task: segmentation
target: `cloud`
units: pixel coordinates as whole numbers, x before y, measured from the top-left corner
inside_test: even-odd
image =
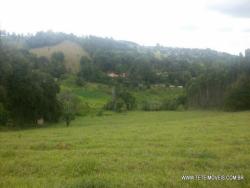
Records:
[[[190,31],[190,32],[199,30],[199,28],[197,26],[193,25],[184,25],[179,28],[179,29],[183,31]]]
[[[250,28],[245,28],[247,29],[243,29],[242,32],[248,32],[246,33],[250,32]]]
[[[209,3],[208,2],[208,7],[211,11],[212,10],[219,12],[223,14],[229,15],[235,17],[246,18],[250,18],[250,1],[248,0],[216,0],[218,1],[213,1]]]
[[[233,30],[233,28],[231,27],[221,27],[217,29],[217,31],[222,32],[232,32]]]

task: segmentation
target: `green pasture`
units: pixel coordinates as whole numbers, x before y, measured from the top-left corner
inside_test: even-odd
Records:
[[[148,188],[173,187],[250,187],[250,112],[243,112],[233,113],[213,111],[156,112],[135,112],[123,113],[106,113],[102,116],[90,116],[80,117],[73,121],[69,128],[63,123],[23,130],[0,131],[0,187],[59,187],[103,188],[116,187],[133,188],[144,187]],[[243,175],[245,179],[238,181],[182,180],[182,175]]]

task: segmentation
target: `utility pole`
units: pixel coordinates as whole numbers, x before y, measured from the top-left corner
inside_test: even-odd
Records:
[[[112,101],[113,103],[116,99],[116,89],[114,85],[112,88]]]
[[[113,110],[116,111],[116,101],[115,103],[116,99],[116,88],[114,85],[112,88],[112,100],[113,106]]]

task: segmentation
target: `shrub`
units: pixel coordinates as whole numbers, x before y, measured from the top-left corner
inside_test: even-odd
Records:
[[[113,101],[109,101],[104,107],[104,109],[109,110],[116,111],[114,112],[119,112],[126,111],[127,110],[126,105],[126,103],[120,98],[118,99],[117,99]]]
[[[178,105],[177,100],[175,99],[171,99],[173,100],[167,100],[163,101],[161,108],[163,110],[176,110]]]
[[[122,93],[118,93],[118,98],[121,98],[124,102],[126,106],[127,111],[128,110],[131,110],[135,108],[136,104],[135,96],[134,98],[131,93],[127,92],[120,92]]]
[[[115,104],[115,111],[119,112],[126,111],[127,110],[126,105],[126,104],[123,99],[120,98],[116,100],[114,104]]]
[[[82,87],[86,85],[86,82],[83,78],[78,76],[76,79],[76,83],[77,85]]]
[[[172,99],[164,100],[161,107],[162,110],[180,110],[180,109],[184,110],[186,107],[186,97],[185,95],[181,95],[177,97]]]
[[[112,110],[118,112],[126,111],[127,110],[131,110],[135,108],[136,106],[136,101],[132,94],[126,91],[122,90],[121,90],[117,92],[116,91],[115,89],[113,92],[113,98],[112,100],[107,102],[107,103],[104,107],[104,109],[108,110]]]
[[[157,101],[143,101],[142,104],[142,110],[147,111],[157,111],[161,110],[161,103]]]
[[[68,127],[70,123],[73,119],[74,121],[75,116],[79,113],[80,109],[80,106],[81,102],[79,98],[71,92],[69,91],[65,91],[58,94],[58,99],[62,107],[62,114],[63,118],[66,122],[66,124]]]

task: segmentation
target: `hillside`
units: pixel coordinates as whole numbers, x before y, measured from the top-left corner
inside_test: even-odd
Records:
[[[83,56],[89,56],[87,52],[78,44],[72,41],[66,40],[58,44],[51,46],[47,46],[39,48],[33,48],[29,51],[39,56],[44,56],[50,58],[52,54],[52,53],[60,51],[64,53],[65,57],[66,66],[67,70],[71,71],[74,73],[78,72],[79,70],[79,66],[80,58]]]
[[[3,39],[3,43],[16,44],[14,43],[23,44],[23,49],[21,49],[22,56],[28,56],[29,60],[35,63],[30,65],[34,69],[48,73],[57,80],[63,80],[67,74],[78,73],[73,75],[75,77],[74,82],[80,89],[88,83],[95,84],[102,84],[108,87],[117,86],[121,86],[133,94],[137,99],[139,109],[155,110],[178,109],[171,106],[179,107],[179,104],[197,108],[242,109],[248,109],[250,105],[248,102],[249,93],[248,84],[249,83],[250,61],[247,49],[244,57],[243,55],[237,56],[209,49],[174,48],[157,45],[155,46],[144,46],[131,42],[93,36],[83,36],[81,37],[71,34],[48,32],[39,32],[34,35],[26,36],[5,35]],[[167,88],[184,88],[186,92],[182,94],[181,98],[177,97],[170,101],[166,99],[158,101],[158,98],[163,99],[162,96],[166,96],[174,90],[167,90]],[[59,56],[51,59],[49,61],[44,58],[36,59],[25,51],[27,50],[37,55],[49,57],[56,52],[61,51],[61,59]],[[91,103],[99,107],[106,103],[108,98],[104,91],[100,101]],[[155,91],[147,90],[156,86],[161,86]],[[92,95],[91,92],[99,92],[99,88],[94,91],[91,90],[86,96]],[[246,99],[242,99],[240,93],[245,92]],[[149,92],[150,97],[144,100],[144,96]],[[81,91],[75,93],[82,95],[86,95]],[[133,92],[136,88],[143,92]],[[235,98],[235,91],[239,98]],[[239,100],[246,101],[239,104]],[[7,69],[5,74],[9,75]],[[10,57],[10,62],[14,60]],[[80,58],[83,56],[87,58]]]

